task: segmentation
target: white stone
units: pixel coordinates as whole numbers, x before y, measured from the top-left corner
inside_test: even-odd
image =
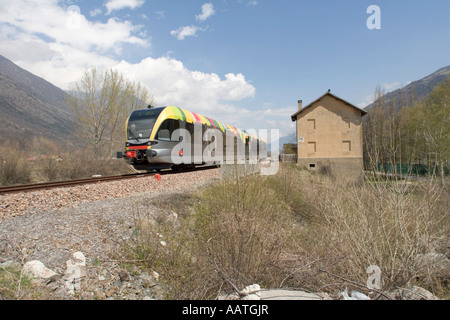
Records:
[[[285,290],[280,289],[276,289],[274,290],[264,290],[260,292],[261,301],[262,300],[322,300],[324,299],[316,294],[301,291]]]
[[[242,300],[260,300],[260,293],[261,289],[259,285],[258,284],[255,284],[248,286],[245,288],[240,292],[241,296],[243,296]]]
[[[27,262],[23,267],[23,271],[31,275],[36,278],[44,279],[48,279],[49,278],[58,275],[55,272],[47,268],[41,261],[37,260],[32,260],[34,261]]]

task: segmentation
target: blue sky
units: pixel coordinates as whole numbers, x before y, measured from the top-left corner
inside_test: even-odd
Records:
[[[154,97],[157,105],[176,105],[217,119],[245,129],[280,128],[282,135],[293,133],[295,127],[289,116],[297,111],[297,100],[302,99],[307,104],[329,90],[361,108],[370,103],[377,84],[388,91],[396,89],[450,64],[450,2],[446,0],[383,0],[278,0],[78,0],[0,0],[0,53],[22,67],[64,89],[70,89],[88,67],[95,66],[99,69],[112,68],[119,69],[128,79],[142,82]],[[378,5],[381,11],[381,29],[369,30],[366,23],[371,15],[366,9],[372,5]]]

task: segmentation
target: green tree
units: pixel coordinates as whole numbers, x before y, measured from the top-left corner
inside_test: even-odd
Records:
[[[437,86],[424,100],[410,108],[402,110],[404,121],[405,130],[408,134],[410,138],[410,149],[415,156],[425,160],[429,166],[438,166],[443,179],[445,174],[444,167],[448,163],[450,156],[450,78],[444,82]]]
[[[150,98],[147,89],[139,83],[133,82],[125,79],[123,75],[113,69],[107,70],[103,73],[99,73],[95,67],[85,71],[82,77],[76,84],[72,94],[68,97],[68,103],[74,115],[76,122],[76,132],[94,153],[97,159],[104,159],[110,157],[115,147],[119,147],[120,143],[123,142],[123,126],[128,116],[132,110],[144,108],[153,103],[153,98]]]

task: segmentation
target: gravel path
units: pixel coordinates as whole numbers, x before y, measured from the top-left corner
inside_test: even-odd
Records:
[[[91,269],[92,283],[90,296],[83,298],[91,298],[95,290],[104,299],[113,282],[117,281],[119,272],[117,263],[107,263],[120,248],[122,242],[131,237],[134,227],[135,212],[139,206],[144,206],[147,214],[157,215],[160,209],[148,203],[160,196],[170,194],[177,195],[187,190],[191,191],[219,179],[220,175],[219,169],[208,170],[162,176],[160,183],[153,177],[146,177],[122,181],[104,182],[93,185],[77,186],[20,194],[0,195],[0,264],[6,261],[13,261],[21,263],[33,260],[40,260],[49,268],[62,275],[66,267],[66,262],[74,252],[82,251],[90,265],[96,267]],[[98,266],[98,261],[106,262]],[[103,283],[98,283],[98,279],[102,279]]]

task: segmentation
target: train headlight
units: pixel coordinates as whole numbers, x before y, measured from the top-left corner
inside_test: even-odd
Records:
[[[137,158],[137,152],[135,151],[128,151],[126,154],[127,158]]]

